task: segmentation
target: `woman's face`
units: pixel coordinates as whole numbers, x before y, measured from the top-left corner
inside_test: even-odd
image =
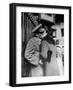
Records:
[[[46,30],[44,29],[46,28],[41,28],[40,31],[40,35],[39,33],[40,38],[44,38],[47,34]]]

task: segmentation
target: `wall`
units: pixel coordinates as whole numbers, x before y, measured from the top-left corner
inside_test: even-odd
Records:
[[[56,5],[73,5],[73,1],[72,3],[73,0],[1,0],[0,3],[0,62],[1,60],[0,65],[0,89],[3,90],[11,90],[9,89],[14,90],[12,89],[19,90],[21,89],[24,90],[24,89],[27,90],[31,89],[34,90],[34,89],[38,90],[36,89],[41,90],[39,89],[44,90],[44,89],[46,90],[50,89],[49,90],[57,89],[55,90],[61,90],[63,89],[66,90],[64,89],[69,90],[69,89],[72,90],[73,88],[73,83],[71,84],[57,85],[51,85],[41,86],[37,86],[31,87],[33,86],[29,87],[21,87],[13,88],[8,86],[9,78],[9,3],[15,2],[18,3],[33,3],[37,4],[35,3],[40,4],[47,4],[51,5],[49,4]]]

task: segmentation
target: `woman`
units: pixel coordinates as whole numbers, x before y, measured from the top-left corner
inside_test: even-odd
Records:
[[[40,57],[40,47],[42,38],[45,37],[46,33],[45,34],[45,29],[41,27],[43,25],[39,24],[35,29],[34,28],[32,32],[34,33],[34,37],[29,40],[26,47],[25,52],[25,57],[30,64],[31,67],[28,69],[30,69],[29,72],[29,77],[34,77],[43,76],[43,72],[42,63],[43,65],[42,61]]]
[[[51,38],[48,34],[42,41],[42,42],[41,46],[42,44],[41,48],[42,47],[41,51],[41,55],[44,59],[43,58],[44,68],[44,76],[53,76],[60,75],[58,64],[56,58],[56,49],[55,42],[52,38],[52,36]]]

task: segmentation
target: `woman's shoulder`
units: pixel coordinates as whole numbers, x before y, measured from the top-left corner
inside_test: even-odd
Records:
[[[45,40],[42,41],[43,46],[49,47],[49,49],[53,51],[54,49],[55,51],[56,47],[54,44],[51,44]]]

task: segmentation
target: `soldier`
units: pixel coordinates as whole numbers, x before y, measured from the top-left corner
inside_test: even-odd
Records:
[[[35,77],[39,76],[43,76],[43,63],[41,57],[40,58],[41,54],[40,49],[42,47],[40,47],[42,39],[47,35],[45,28],[42,28],[42,24],[40,24],[32,30],[32,33],[34,33],[34,37],[29,40],[26,47],[25,52],[25,57],[31,65],[29,73],[29,77],[34,77],[37,76]]]

